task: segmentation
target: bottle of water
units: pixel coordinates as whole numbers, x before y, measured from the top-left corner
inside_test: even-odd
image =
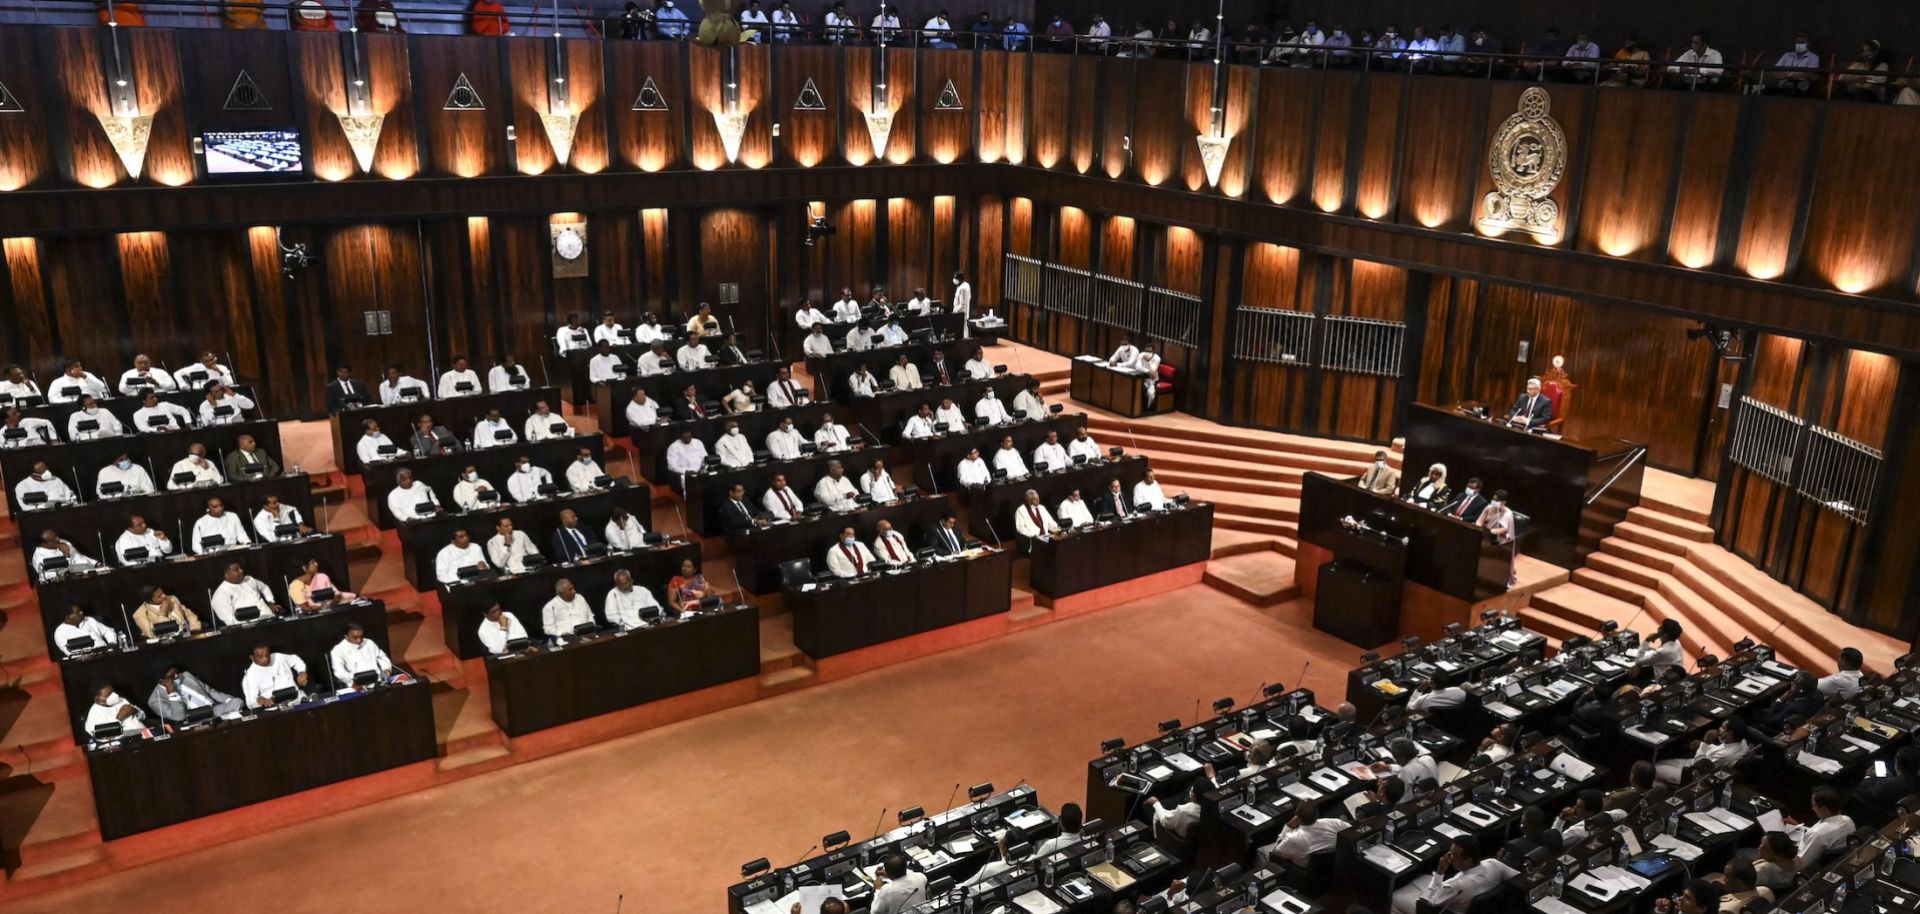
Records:
[[[1551,895],[1557,899],[1563,896],[1566,879],[1566,869],[1564,865],[1557,867],[1551,882]]]
[[[1667,818],[1666,827],[1666,833],[1678,838],[1678,826],[1682,813],[1682,807],[1675,807],[1671,812]]]
[[[1839,882],[1835,884],[1831,898],[1830,909],[1838,911],[1843,908],[1849,889],[1849,881],[1844,878]]]
[[[1733,783],[1731,777],[1725,777],[1722,782],[1719,794],[1719,800],[1718,805],[1722,808],[1730,808],[1733,792]]]
[[[1390,844],[1395,840],[1397,829],[1397,816],[1389,815],[1384,827],[1384,841]]]

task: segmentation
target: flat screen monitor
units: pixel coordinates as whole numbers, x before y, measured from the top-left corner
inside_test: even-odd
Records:
[[[289,129],[263,129],[258,130],[210,131],[202,133],[202,139],[207,173],[211,176],[252,176],[281,174],[294,175],[304,171],[304,154],[300,132]]]

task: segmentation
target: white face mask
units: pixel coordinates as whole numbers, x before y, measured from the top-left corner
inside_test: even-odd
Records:
[[[530,465],[525,464],[517,465],[517,472],[522,473],[530,473],[531,469]]]
[[[1805,53],[1808,49],[1808,44],[1804,42],[1795,43],[1795,51],[1799,53]]]
[[[133,462],[124,459],[116,462],[116,467],[121,470],[127,470],[131,468]]]
[[[733,436],[738,436],[741,434],[740,430],[736,427],[730,427],[727,431],[728,435]]]
[[[478,481],[479,477],[477,472],[469,472],[464,475],[467,482],[474,482]]]

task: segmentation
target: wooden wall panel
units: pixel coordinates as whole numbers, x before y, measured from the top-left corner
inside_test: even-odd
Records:
[[[129,51],[139,92],[141,113],[153,116],[151,132],[141,178],[173,188],[194,181],[196,166],[191,147],[185,93],[181,78],[181,62],[174,44],[173,32],[165,30],[133,29],[123,33]]]
[[[1103,70],[1101,56],[1077,56],[1074,60],[1072,75],[1069,136],[1070,158],[1075,173],[1086,174],[1091,171],[1104,141],[1099,133],[1099,112],[1103,87],[1099,81]]]
[[[124,294],[119,285],[118,254],[113,236],[77,236],[43,240],[40,255],[49,294],[50,316],[58,328],[59,358],[79,358],[97,374],[117,372],[132,356]]]
[[[776,46],[772,51],[775,62],[776,86],[770,101],[781,124],[780,150],[794,163],[803,167],[844,161],[841,155],[840,119],[844,106],[833,103],[841,96],[839,60],[843,50],[829,46]],[[803,110],[794,108],[810,79],[826,106],[825,110]]]
[[[55,80],[62,93],[59,108],[64,111],[69,158],[73,180],[86,187],[98,189],[112,186],[127,179],[126,172],[107,139],[99,121],[101,114],[112,114],[104,82],[99,75],[103,72],[96,32],[90,29],[60,29],[50,34]]]
[[[1399,158],[1401,170],[1397,222],[1446,231],[1463,231],[1475,215],[1466,190],[1477,170],[1484,167],[1485,155],[1476,132],[1468,128],[1487,104],[1488,85],[1483,81],[1410,79],[1405,86],[1410,94]]]
[[[293,78],[303,96],[309,154],[309,166],[314,176],[327,181],[345,180],[358,174],[358,165],[338,120],[338,115],[347,113],[346,78],[337,35],[294,31],[284,36],[294,61]]]
[[[1189,66],[1183,62],[1138,59],[1135,90],[1134,124],[1132,130],[1133,166],[1140,179],[1152,186],[1181,185],[1186,151],[1195,145],[1195,135],[1187,111]]]
[[[423,254],[414,225],[367,224],[340,228],[325,234],[318,272],[325,272],[326,317],[330,338],[342,340],[346,358],[357,365],[374,366],[396,363],[421,378],[434,367],[446,367],[430,360],[438,354],[429,351],[421,275]],[[365,336],[363,312],[375,310],[391,311],[393,334],[376,337]],[[541,351],[524,345],[516,351],[535,352]]]
[[[419,145],[416,128],[415,104],[433,105],[434,99],[419,92],[410,75],[410,58],[407,41],[403,35],[367,35],[363,33],[366,64],[370,75],[371,111],[387,115],[376,151],[373,172],[382,177],[396,180],[412,177],[420,172]],[[508,99],[501,93],[496,93],[497,102],[504,106]]]
[[[59,355],[44,283],[41,254],[42,246],[36,239],[21,237],[0,240],[7,280],[6,288],[7,323],[15,332],[0,335],[4,350],[0,350],[0,358],[26,366],[32,375],[48,377]]]
[[[607,42],[604,49],[609,58],[611,81],[607,100],[613,119],[615,159],[634,169],[650,173],[684,165],[688,139],[685,128],[689,98],[685,80],[684,45],[676,42]],[[653,82],[668,110],[634,110],[649,79]]]
[[[1637,260],[1656,260],[1661,256],[1660,235],[1667,216],[1676,158],[1674,149],[1665,144],[1647,144],[1645,138],[1669,132],[1686,114],[1689,95],[1682,93],[1653,93],[1649,100],[1623,93],[1603,92],[1597,97],[1593,132],[1585,166],[1580,224],[1576,228],[1577,249]]]
[[[1846,350],[1845,387],[1834,392],[1834,403],[1827,412],[1826,425],[1839,433],[1876,449],[1884,450],[1891,438],[1889,426],[1895,421],[1888,406],[1893,403],[1901,377],[1901,363],[1889,356],[1858,350]]]
[[[839,98],[841,134],[840,143],[846,162],[856,165],[866,165],[874,162],[875,158],[865,114],[872,107],[874,94],[873,86],[876,79],[874,49],[865,47],[837,48],[845,80]]]
[[[1358,78],[1352,73],[1328,71],[1322,74],[1318,136],[1310,141],[1313,148],[1311,193],[1312,204],[1323,212],[1342,212],[1347,204],[1345,183],[1351,121],[1358,98]]]
[[[514,146],[518,172],[535,175],[564,170],[596,174],[608,166],[607,137],[605,126],[602,41],[568,40],[564,45],[567,55],[566,112],[554,112],[548,82],[548,62],[554,48],[552,40],[528,39],[507,42],[512,112],[518,138]],[[553,113],[570,113],[578,117],[567,164],[563,170],[541,117]]]
[[[1110,215],[1101,218],[1101,227],[1098,272],[1125,278],[1133,278],[1135,274],[1135,254],[1136,220],[1126,216]]]
[[[1920,149],[1920,120],[1886,116],[1912,113],[1892,107],[1841,104],[1825,114],[1815,182],[1807,223],[1801,282],[1814,286],[1830,286],[1848,293],[1907,298],[1913,293],[1909,264],[1914,255],[1916,220],[1908,216],[1920,209],[1920,181],[1899,157],[1885,154],[1891,149]]]
[[[949,279],[965,260],[960,248],[960,236],[962,229],[962,217],[955,197],[942,195],[933,198],[931,228],[931,260],[927,274],[921,283],[929,295],[943,302],[951,302],[953,287]]]
[[[736,327],[754,336],[765,323],[763,317],[767,303],[769,252],[765,219],[758,211],[744,208],[713,209],[700,215],[699,234],[701,240],[699,285],[689,301],[711,302],[723,327]],[[717,298],[719,284],[733,282],[740,283],[741,300],[738,305],[722,305]]]
[[[1360,260],[1351,261],[1351,268],[1345,295],[1337,290],[1328,313],[1348,316],[1384,320],[1403,320],[1405,316],[1405,301],[1408,279],[1408,272],[1400,267]]]
[[[279,395],[278,402],[295,406],[276,406],[277,414],[315,416],[324,414],[324,382],[335,365],[350,364],[364,380],[380,373],[377,360],[354,363],[353,356],[329,331],[326,315],[331,306],[319,293],[325,271],[310,269],[290,280],[283,277],[276,231],[272,226],[257,226],[247,229],[247,263],[260,317],[260,334],[269,347],[290,346],[290,355],[277,364],[268,360],[266,380]],[[304,340],[305,345],[291,346],[292,339]]]
[[[298,416],[303,414],[294,373],[305,368],[292,351],[294,341],[284,329],[284,315],[272,314],[272,334],[260,332],[261,313],[256,304],[247,231],[226,230],[215,232],[182,232],[167,237],[167,250],[175,280],[173,285],[185,298],[175,302],[175,313],[203,316],[205,321],[179,322],[181,328],[170,331],[180,339],[174,344],[186,350],[181,357],[191,357],[193,348],[219,352],[241,378],[249,379],[255,386],[257,400],[270,415]]]
[[[772,159],[771,126],[776,116],[768,91],[769,64],[768,51],[764,46],[746,45],[723,50],[690,44],[685,51],[691,56],[690,67],[693,138],[693,164],[704,171],[728,166],[723,143],[713,118],[713,112],[723,109],[723,54],[737,54],[738,110],[747,112],[746,126],[739,149],[738,165],[749,168],[765,168]]]
[[[133,232],[117,235],[118,264],[131,332],[128,345],[137,352],[146,352],[154,358],[176,366],[184,364],[194,355],[195,341],[187,337],[196,327],[172,293],[173,279],[167,235],[160,232]]]
[[[1365,104],[1365,132],[1359,159],[1359,172],[1355,181],[1355,210],[1368,219],[1386,219],[1393,210],[1396,196],[1395,171],[1402,124],[1402,101],[1408,80],[1388,78],[1371,81],[1362,97]]]
[[[1205,296],[1206,278],[1203,274],[1206,240],[1198,231],[1181,226],[1171,226],[1166,229],[1165,275],[1162,284],[1170,290],[1196,295]]]
[[[540,353],[550,351],[553,331],[559,326],[551,305],[549,290],[551,268],[551,237],[546,218],[494,217],[489,224],[490,256],[497,276],[502,302],[510,305],[503,310],[505,321],[498,332],[505,346],[516,353]],[[659,312],[664,319],[678,310],[663,308]]]
[[[967,159],[973,151],[974,119],[981,100],[975,92],[973,67],[975,57],[970,51],[928,49],[921,52],[917,103],[919,107],[922,132],[921,147],[934,162],[946,164]],[[938,107],[943,89],[950,81],[961,106],[960,110],[943,110]]]
[[[885,151],[885,161],[894,164],[904,164],[914,161],[919,140],[916,128],[916,87],[918,83],[915,51],[909,48],[894,48],[886,51],[886,83],[887,105],[893,116],[888,144]]]
[[[1034,241],[1034,207],[1031,199],[1023,197],[1016,197],[1008,201],[1007,216],[1008,224],[1005,250],[1009,253],[1031,256],[1038,256]]]
[[[424,257],[431,274],[431,322],[436,342],[449,354],[465,354],[475,361],[475,371],[491,365],[495,347],[491,339],[492,322],[486,308],[486,300],[476,299],[474,281],[480,277],[472,264],[476,232],[483,236],[478,243],[484,245],[488,222],[486,216],[466,219],[434,220],[421,224],[426,245]],[[593,247],[598,247],[599,239],[594,236]],[[484,322],[487,332],[478,329]]]
[[[1030,138],[1028,91],[1031,77],[1030,68],[1031,54],[1008,54],[1006,58],[1005,127],[1003,156],[1008,163],[1023,164],[1030,159]]]
[[[1003,255],[1006,251],[1005,228],[1008,206],[1005,200],[995,195],[983,195],[975,201],[973,221],[977,243],[972,252],[975,258],[972,262],[975,266],[966,272],[974,286],[976,313],[984,307],[1002,306],[1002,283],[1004,278]]]
[[[638,215],[629,209],[590,214],[592,284],[595,290],[596,310],[613,310],[621,316],[621,322],[632,326],[639,313],[637,302],[640,286],[640,228]]]
[[[1815,141],[1816,105],[1811,102],[1770,106],[1752,115],[1762,118],[1764,131],[1777,138],[1751,151],[1754,158],[1735,262],[1737,269],[1759,279],[1775,279],[1786,273],[1806,168],[1806,160]]]
[[[1074,58],[1064,55],[1041,54],[1031,58],[1031,135],[1028,142],[1031,164],[1044,168],[1066,168],[1071,166],[1069,132]]]
[[[51,92],[44,88],[36,45],[37,34],[30,29],[0,29],[0,83],[19,101],[24,110],[0,115],[0,193],[52,183],[55,176],[52,138],[48,131]]]
[[[1300,125],[1314,122],[1324,75],[1321,71],[1284,68],[1266,68],[1259,73],[1259,109],[1252,140],[1257,147],[1253,179],[1254,198],[1281,205],[1294,202],[1306,189],[1311,175],[1312,151],[1317,131],[1301,130]]]
[[[426,175],[468,177],[505,173],[510,168],[505,133],[513,103],[502,77],[499,39],[485,36],[465,36],[418,42],[412,57],[412,85],[422,107],[424,160],[421,171]],[[445,105],[463,74],[486,106],[484,110],[448,110]]]
[[[1128,146],[1132,127],[1136,69],[1134,58],[1104,58],[1099,63],[1098,116],[1103,123],[1099,132],[1100,162],[1098,172],[1114,180],[1124,177],[1133,158]]]
[[[1716,263],[1719,227],[1727,183],[1728,163],[1733,153],[1740,110],[1739,100],[1714,94],[1689,93],[1685,145],[1667,245],[1670,260],[1693,269]]]
[[[897,197],[887,200],[887,262],[883,265],[889,297],[895,301],[906,301],[914,289],[931,287],[933,278],[929,270],[932,231],[929,202]]]
[[[1093,219],[1086,211],[1075,207],[1062,207],[1058,210],[1056,243],[1050,261],[1086,270],[1093,270]]]
[[[297,95],[289,75],[287,34],[261,30],[200,30],[192,33],[181,56],[183,99],[196,130],[284,128],[297,126]],[[268,110],[228,109],[225,104],[243,71],[257,88]]]
[[[668,254],[670,213],[665,208],[647,208],[640,212],[640,270],[642,293],[638,300],[641,309],[660,315],[670,313],[673,304],[670,265],[672,261]]]
[[[1299,310],[1298,291],[1300,282],[1301,252],[1294,248],[1261,242],[1246,245],[1244,272],[1240,304],[1252,307],[1282,310]]]
[[[1007,55],[984,53],[975,56],[978,90],[977,127],[979,160],[983,162],[998,162],[1006,159],[1007,149],[1008,92]]]

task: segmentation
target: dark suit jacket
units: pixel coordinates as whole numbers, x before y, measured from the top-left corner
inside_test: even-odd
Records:
[[[714,353],[723,365],[731,365],[744,364],[750,360],[744,347],[736,346],[730,346],[722,344],[715,349]]]
[[[937,555],[950,555],[964,551],[966,536],[957,525],[951,530],[952,539],[948,539],[947,532],[940,525],[936,524],[930,537],[932,547]]]
[[[444,427],[435,425],[430,434],[422,434],[416,427],[411,435],[411,449],[416,456],[427,456],[441,451],[456,452],[461,449],[458,439]]]
[[[343,409],[349,392],[340,380],[336,379],[327,383],[326,394],[327,407],[330,412],[337,413]],[[363,382],[355,380],[350,382],[352,387],[352,395],[359,397],[363,404],[377,402],[378,396],[377,391]]]
[[[951,385],[959,374],[961,370],[960,366],[951,362],[944,362],[937,364],[929,361],[927,368],[923,372],[923,382],[929,384]],[[941,378],[941,372],[944,368],[945,378]]]
[[[1902,800],[1920,789],[1920,779],[1907,775],[1895,773],[1886,777],[1870,777],[1862,780],[1853,793],[1855,799],[1889,811]]]
[[[1114,493],[1107,491],[1101,493],[1095,503],[1097,507],[1096,516],[1103,518],[1122,516],[1121,509],[1116,507]],[[1130,516],[1138,511],[1137,507],[1132,503],[1130,494],[1123,490],[1119,496],[1119,501],[1124,504],[1124,516]]]
[[[738,503],[729,498],[720,505],[721,518],[724,532],[728,534],[742,533],[753,529],[754,516],[752,506],[743,501]]]
[[[567,528],[561,527],[555,529],[550,541],[550,550],[548,554],[556,557],[558,561],[569,562],[584,558],[585,554],[583,547],[577,544],[573,538],[567,534]],[[599,539],[587,526],[581,525],[572,528],[580,533],[587,547],[599,545]]]
[[[1528,401],[1531,396],[1523,391],[1517,398],[1507,414],[1508,419],[1519,415],[1527,420],[1528,427],[1544,427],[1552,418],[1552,401],[1543,393],[1533,398],[1532,411],[1528,411]]]
[[[242,472],[245,461],[241,451],[235,450],[226,456],[224,463],[226,478],[230,481],[253,478]],[[272,456],[262,449],[256,449],[254,453],[260,464],[265,467],[264,476],[270,477],[280,475],[282,471],[281,465]]]
[[[676,418],[683,421],[699,418],[691,402],[683,398],[676,399],[674,409]]]
[[[1476,492],[1466,492],[1460,498],[1446,505],[1442,512],[1448,515],[1457,517],[1469,523],[1476,522],[1488,503],[1485,497]],[[1466,502],[1466,509],[1464,513],[1460,513],[1462,502]]]

